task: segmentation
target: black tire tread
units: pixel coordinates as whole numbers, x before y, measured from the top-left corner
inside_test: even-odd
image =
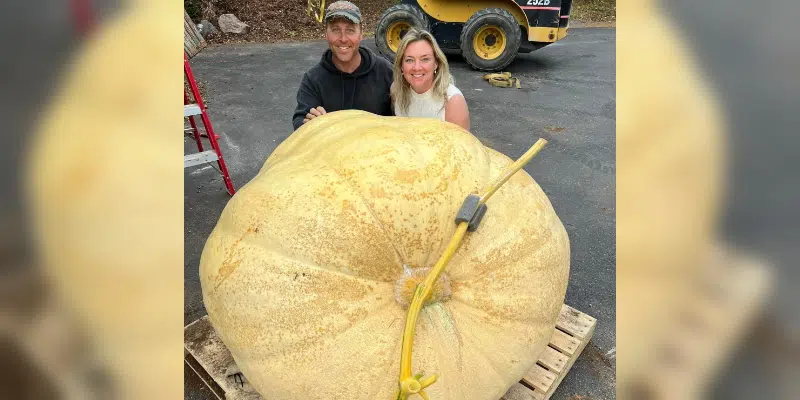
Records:
[[[399,11],[401,12],[410,14],[416,17],[422,22],[422,29],[429,30],[429,22],[425,13],[419,8],[415,6],[407,4],[397,4],[388,8],[382,15],[376,27],[375,34],[375,40],[379,53],[389,60],[393,62],[395,56],[385,41],[385,34],[390,22],[395,21],[392,19],[387,19]]]
[[[487,8],[478,11],[469,18],[462,29],[460,40],[460,44],[462,55],[467,63],[474,69],[481,71],[490,72],[498,71],[509,65],[516,57],[518,53],[522,38],[522,34],[516,19],[507,10],[500,8]],[[507,33],[509,37],[509,44],[512,48],[511,52],[499,58],[500,61],[494,60],[489,64],[485,61],[481,63],[478,56],[473,54],[473,50],[472,41],[468,39],[470,32],[476,29],[475,25],[484,17],[488,15],[496,15],[507,20],[516,28],[512,31],[517,35],[515,40]]]

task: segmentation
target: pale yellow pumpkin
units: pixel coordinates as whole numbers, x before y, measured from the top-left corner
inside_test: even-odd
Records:
[[[381,117],[353,110],[328,114],[301,127],[275,150],[258,174],[230,200],[206,244],[201,258],[200,273],[205,305],[213,325],[254,387],[268,399],[392,399],[397,389],[400,347],[409,289],[438,258],[457,227],[453,219],[465,196],[481,190],[513,160],[482,145],[474,136],[454,125],[434,120]],[[488,211],[478,231],[469,233],[445,271],[446,284],[441,285],[421,313],[414,342],[413,371],[440,374],[439,380],[426,390],[433,400],[498,399],[530,369],[550,338],[565,295],[570,263],[568,235],[543,191],[525,171],[518,172],[488,202]]]

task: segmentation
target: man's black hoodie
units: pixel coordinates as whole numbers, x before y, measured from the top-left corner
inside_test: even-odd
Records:
[[[376,55],[367,48],[360,47],[361,65],[352,73],[345,73],[341,71],[332,63],[332,52],[329,48],[323,55],[321,61],[304,74],[297,95],[297,105],[293,117],[293,125],[295,130],[301,126],[306,115],[312,107],[322,106],[326,112],[330,112],[347,109],[358,109],[381,115],[392,115],[391,101],[389,92],[393,77],[393,66],[385,58]]]

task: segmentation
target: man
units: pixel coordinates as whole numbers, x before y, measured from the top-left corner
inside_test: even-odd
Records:
[[[326,36],[330,47],[323,55],[319,63],[306,72],[301,82],[297,95],[297,106],[293,115],[293,125],[295,130],[312,119],[329,112],[347,109],[358,109],[381,115],[392,115],[390,88],[393,77],[393,65],[385,59],[366,48],[360,47],[362,36],[361,14],[359,8],[349,1],[337,1],[329,5],[325,16]]]

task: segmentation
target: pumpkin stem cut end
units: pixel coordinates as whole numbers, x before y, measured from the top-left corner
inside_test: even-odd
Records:
[[[423,283],[432,268],[411,268],[404,265],[404,271],[398,279],[395,285],[395,298],[397,303],[404,309],[408,309],[418,285]],[[444,272],[435,283],[430,295],[425,301],[423,306],[427,306],[434,303],[448,301],[452,294],[451,286],[449,277]]]

